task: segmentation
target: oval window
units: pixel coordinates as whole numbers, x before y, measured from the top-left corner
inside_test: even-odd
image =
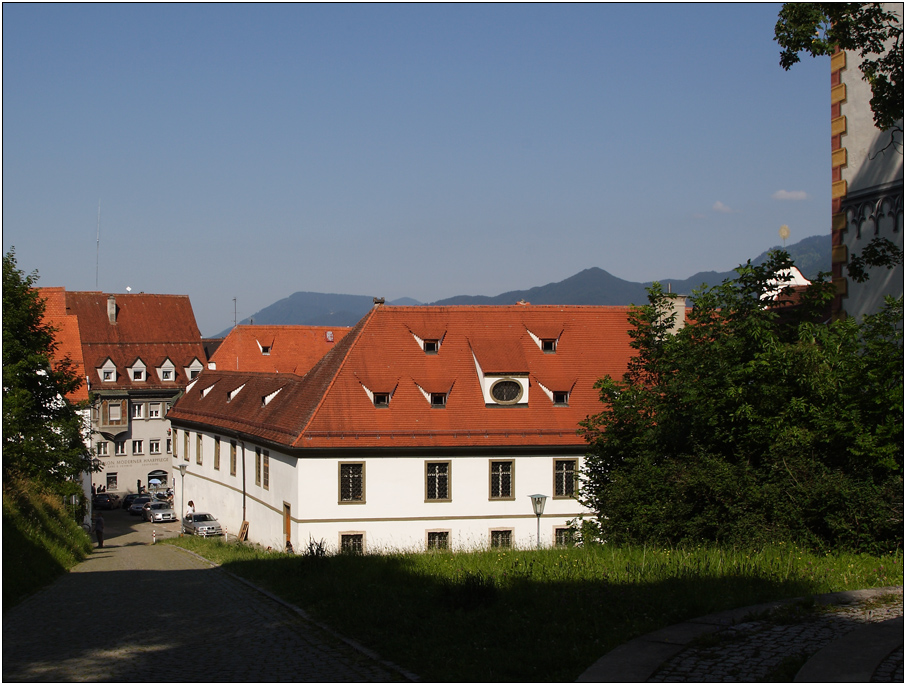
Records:
[[[521,384],[517,381],[510,379],[503,379],[495,382],[491,388],[491,395],[496,402],[502,404],[513,404],[519,402],[523,394],[523,389]]]

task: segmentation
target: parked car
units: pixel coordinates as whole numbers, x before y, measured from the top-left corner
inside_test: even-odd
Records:
[[[182,527],[184,533],[192,535],[199,535],[204,537],[224,535],[222,529],[219,523],[211,514],[202,512],[188,514],[183,520]]]
[[[111,510],[119,506],[118,498],[115,494],[101,493],[93,496],[93,505],[95,509],[102,509]]]
[[[179,520],[176,513],[166,502],[151,502],[143,507],[143,517],[146,521],[153,522],[170,522]]]
[[[134,498],[131,505],[128,509],[130,515],[141,515],[144,505],[150,502],[151,498],[146,495],[142,495]]]
[[[142,496],[136,493],[131,493],[126,495],[123,499],[122,508],[128,510],[135,499]]]

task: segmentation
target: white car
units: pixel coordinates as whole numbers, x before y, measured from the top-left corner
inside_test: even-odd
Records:
[[[197,535],[205,537],[223,535],[222,529],[219,523],[210,513],[198,512],[187,515],[183,520],[182,527],[184,533],[192,535]]]
[[[151,502],[143,508],[143,517],[146,521],[155,522],[174,522],[178,520],[176,513],[167,502]]]

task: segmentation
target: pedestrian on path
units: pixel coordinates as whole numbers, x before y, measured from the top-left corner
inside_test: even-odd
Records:
[[[104,536],[105,522],[103,517],[99,511],[96,516],[95,529],[96,535],[98,543],[98,548],[104,548]]]

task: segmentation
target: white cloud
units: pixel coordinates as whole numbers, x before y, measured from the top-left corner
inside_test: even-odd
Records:
[[[788,200],[799,201],[808,199],[807,192],[800,190],[795,191],[779,190],[772,195],[773,200]]]
[[[725,205],[721,201],[716,201],[712,207],[713,211],[723,213],[731,213],[733,210]]]

